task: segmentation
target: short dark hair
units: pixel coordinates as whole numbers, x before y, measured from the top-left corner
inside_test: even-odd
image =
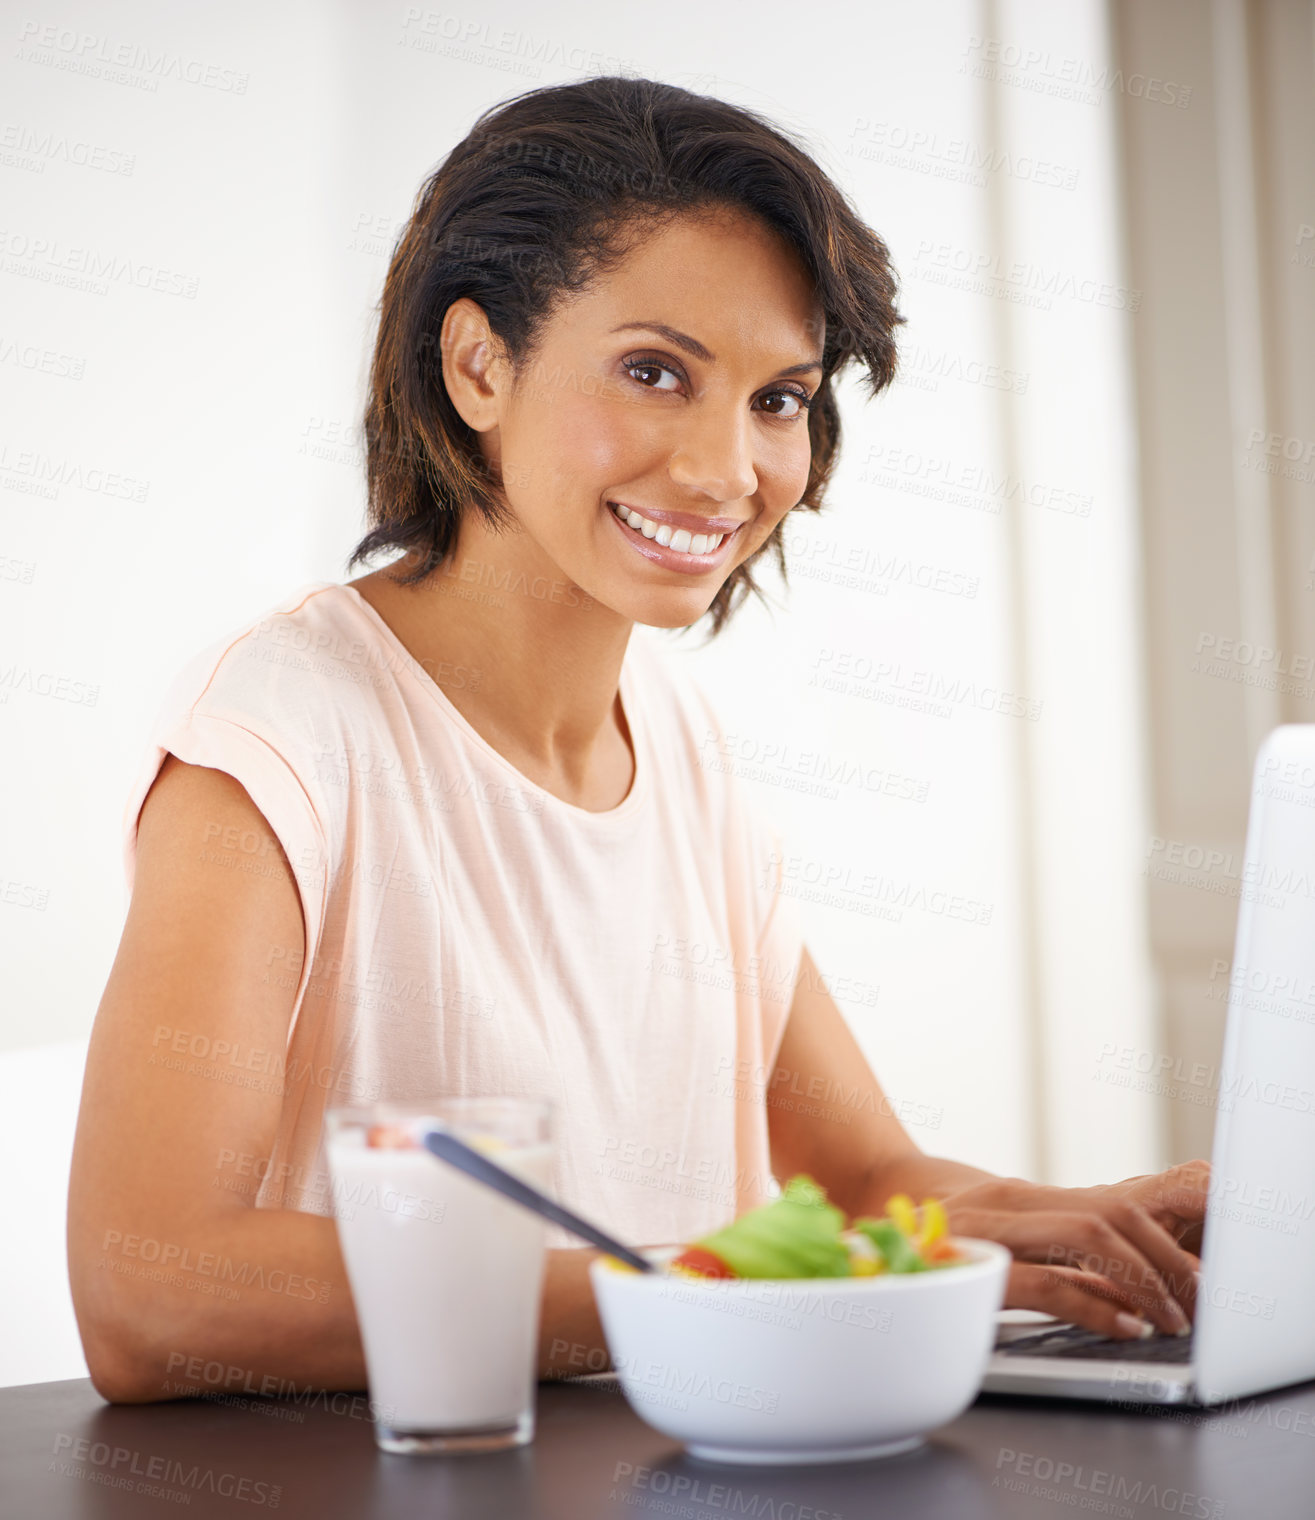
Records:
[[[841,427],[831,379],[850,360],[863,364],[872,397],[894,379],[897,287],[886,246],[802,145],[755,112],[666,83],[628,76],[605,76],[527,91],[487,110],[423,184],[393,252],[382,292],[364,424],[370,529],[354,549],[349,568],[388,546],[420,553],[420,562],[402,583],[420,581],[454,549],[462,511],[474,507],[495,527],[508,522],[499,479],[491,478],[474,432],[457,413],[442,381],[439,333],[448,306],[466,296],[481,306],[516,375],[533,354],[537,340],[560,300],[581,290],[625,255],[627,230],[641,213],[648,222],[725,208],[752,214],[782,235],[804,262],[825,317],[824,372],[808,417],[812,462],[800,508],[818,510],[836,458]],[[770,549],[785,577],[782,525],[728,577],[708,610],[714,636],[749,592],[762,596],[750,565]]]

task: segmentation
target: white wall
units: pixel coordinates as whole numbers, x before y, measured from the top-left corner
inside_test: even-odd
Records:
[[[1278,0],[1116,1],[1113,7],[1119,61],[1128,73],[1184,81],[1193,91],[1186,109],[1149,111],[1126,99],[1121,115],[1129,266],[1145,297],[1134,349],[1141,428],[1140,475],[1148,610],[1145,666],[1151,677],[1152,806],[1143,851],[1150,927],[1163,1013],[1151,1043],[1136,1052],[1132,1080],[1162,1094],[1173,1156],[1208,1153],[1239,907],[1252,767],[1267,729],[1281,722],[1315,722],[1315,180],[1315,5]]]
[[[1150,1017],[1137,872],[1144,833],[1126,314],[1081,292],[1122,285],[1110,91],[1073,101],[990,75],[992,43],[1029,41],[1100,65],[1107,50],[1100,3],[877,5],[666,6],[662,14],[518,0],[460,11],[480,35],[451,41],[455,12],[355,4],[101,7],[40,2],[24,9],[3,62],[0,377],[0,779],[7,805],[0,862],[4,981],[0,1048],[20,1053],[86,1038],[122,926],[121,811],[151,717],[171,676],[190,654],[309,579],[342,579],[364,499],[356,431],[372,317],[393,236],[421,180],[486,106],[520,89],[599,71],[634,70],[752,106],[802,134],[890,246],[904,285],[904,380],[870,405],[851,382],[844,399],[846,447],[827,514],[790,532],[793,588],[774,614],[749,606],[714,646],[678,641],[737,733],[749,790],[782,826],[802,875],[877,872],[924,901],[891,918],[801,899],[810,945],[888,1090],[912,1111],[920,1144],[994,1168],[1074,1183],[1160,1165],[1153,1113],[1091,1078],[1093,1046],[1135,1038]],[[46,1282],[49,1356],[0,1350],[0,1382],[71,1375],[62,1240],[49,1222],[30,1247]],[[799,789],[800,768],[840,766],[833,793]],[[906,705],[930,681],[949,693],[931,713]],[[953,898],[989,907],[989,924],[952,917]],[[66,1186],[66,1146],[51,1158],[50,1190]],[[1,1276],[0,1299],[13,1317],[19,1277]],[[52,1120],[65,1135],[74,1108],[61,1096]],[[107,275],[75,274],[89,249]],[[74,1079],[52,1057],[51,1091]],[[34,467],[64,482],[32,491]]]

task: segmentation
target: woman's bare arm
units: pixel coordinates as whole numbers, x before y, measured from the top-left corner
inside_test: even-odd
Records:
[[[1014,1253],[1005,1306],[1040,1310],[1105,1334],[1126,1338],[1139,1333],[1134,1315],[1142,1315],[1166,1332],[1183,1331],[1194,1304],[1196,1257],[1183,1246],[1197,1238],[1205,1207],[1205,1162],[1193,1162],[1165,1173],[1098,1188],[1070,1189],[1038,1186],[1019,1178],[1003,1178],[956,1161],[925,1155],[904,1129],[805,948],[788,1021],[765,1097],[774,1171],[783,1178],[799,1170],[813,1175],[848,1214],[881,1214],[889,1197],[897,1192],[944,1199],[952,1228],[959,1234],[994,1239]]]
[[[93,1028],[72,1161],[68,1213],[68,1256],[74,1306],[93,1384],[110,1401],[147,1402],[193,1391],[202,1365],[207,1386],[288,1391],[292,1388],[363,1389],[367,1376],[356,1316],[332,1217],[253,1206],[259,1173],[271,1153],[282,1102],[277,1078],[244,1083],[227,1079],[251,1069],[250,1054],[285,1051],[294,991],[275,969],[301,963],[306,940],[296,883],[277,839],[241,784],[223,772],[189,765],[169,755],[143,806],[139,824],[135,886],[125,927]],[[549,1252],[541,1325],[539,1376],[596,1370],[604,1342],[586,1273],[592,1250]]]

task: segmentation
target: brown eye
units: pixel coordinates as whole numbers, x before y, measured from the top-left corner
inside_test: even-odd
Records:
[[[791,412],[782,412],[772,411],[767,414],[786,420],[796,420],[801,416],[805,415],[812,403],[812,398],[802,392],[789,388],[768,393],[763,399],[768,400],[774,397],[790,399],[798,403],[798,410]]]
[[[631,363],[626,366],[627,372],[633,376],[637,373],[667,374],[679,379],[675,371],[668,366],[651,360],[642,360]],[[652,384],[645,380],[639,380],[638,383],[649,389],[655,390],[670,391],[674,387],[657,384]]]

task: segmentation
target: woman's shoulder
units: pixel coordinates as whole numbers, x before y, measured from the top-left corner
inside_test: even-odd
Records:
[[[667,791],[672,809],[686,814],[702,836],[712,835],[722,838],[725,848],[745,828],[753,829],[756,818],[754,806],[727,760],[728,730],[714,687],[698,670],[696,658],[667,646],[637,629],[631,637],[638,656],[632,668],[632,691],[638,692],[651,744],[657,785]]]
[[[627,659],[633,660],[634,690],[639,693],[646,714],[651,718],[656,742],[677,748],[688,759],[696,762],[719,747],[725,729],[716,703],[690,657],[665,646],[650,633],[637,627],[632,633]]]
[[[307,584],[229,630],[190,657],[176,675],[165,697],[165,708],[236,720],[274,720],[285,725],[320,706],[337,705],[350,689],[370,684],[360,677],[368,670],[372,653],[368,627],[359,621],[349,588],[333,581]]]
[[[637,642],[638,628],[631,637],[639,656],[633,667],[634,687],[651,696],[642,709],[653,724],[658,783],[665,791],[673,811],[685,814],[691,838],[720,840],[719,869],[724,873],[733,915],[731,929],[739,944],[762,945],[769,926],[776,923],[773,946],[791,978],[797,965],[802,932],[792,904],[786,901],[781,867],[786,858],[784,840],[771,803],[752,777],[753,768],[738,764],[741,738],[734,720],[725,720],[714,682],[698,675],[695,660],[646,636]]]
[[[123,816],[124,859],[129,888],[134,878],[137,822],[142,805],[169,753],[187,764],[234,776],[273,829],[301,885],[307,925],[318,925],[323,893],[316,886],[329,859],[340,849],[343,802],[320,781],[326,761],[343,743],[343,734],[365,723],[355,682],[327,680],[323,672],[334,659],[345,670],[365,659],[367,638],[356,642],[347,588],[320,581],[299,588],[190,655],[177,670],[158,704],[135,779],[130,786]]]
[[[311,796],[316,791],[310,780],[353,733],[380,731],[381,695],[391,680],[386,668],[389,653],[373,635],[350,588],[330,581],[304,585],[207,644],[181,664],[158,705],[152,727],[155,746],[179,752],[185,735],[194,749],[220,758],[244,748],[254,760],[262,754],[291,771]]]

